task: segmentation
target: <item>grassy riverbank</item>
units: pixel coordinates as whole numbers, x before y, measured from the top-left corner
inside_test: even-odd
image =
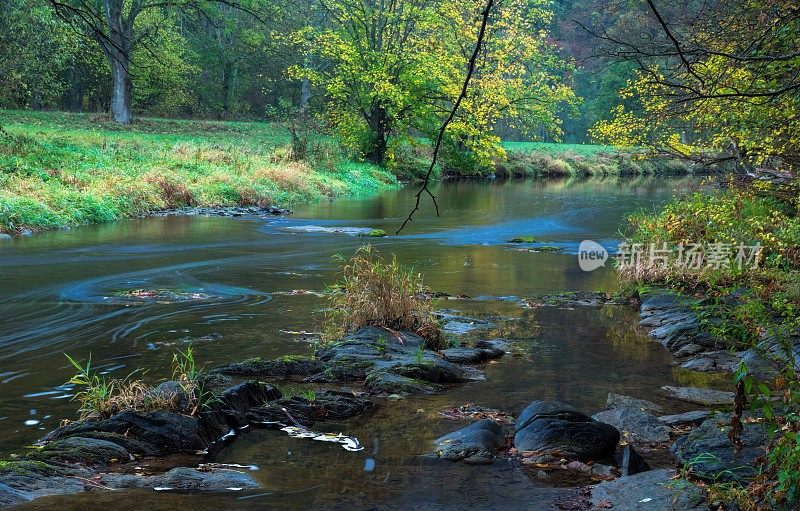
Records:
[[[143,215],[153,211],[184,206],[285,206],[328,198],[369,193],[418,179],[426,172],[431,150],[422,140],[404,144],[394,150],[386,169],[356,160],[332,138],[318,134],[310,139],[307,157],[302,161],[291,160],[291,136],[283,125],[254,122],[218,122],[141,118],[128,127],[114,124],[104,116],[58,112],[0,111],[0,198],[0,233],[15,233],[102,222]],[[445,177],[496,175],[500,177],[573,177],[692,173],[693,169],[678,161],[646,159],[607,146],[521,142],[504,142],[507,157],[492,169],[475,170],[445,165]]]
[[[800,182],[796,179],[785,178],[779,180],[729,181],[722,187],[676,199],[659,212],[647,212],[630,216],[630,243],[641,243],[646,250],[652,242],[659,249],[666,243],[672,250],[682,245],[686,251],[692,243],[702,244],[704,251],[699,270],[677,266],[655,268],[645,263],[622,268],[622,276],[633,284],[668,288],[701,298],[696,308],[703,328],[736,354],[745,350],[756,355],[754,359],[743,358],[733,378],[742,403],[749,403],[749,412],[760,418],[776,436],[769,444],[766,455],[767,467],[765,474],[749,483],[712,484],[708,488],[712,496],[723,502],[737,502],[742,509],[759,509],[764,502],[777,503],[777,509],[794,509],[800,500],[800,387],[800,222]],[[761,246],[761,256],[757,264],[751,259],[751,248],[744,248],[745,258],[740,269],[737,259],[741,245],[746,247]],[[711,259],[721,254],[720,249],[725,250],[726,261]]]
[[[1,111],[0,123],[6,131],[0,135],[0,232],[13,233],[26,229],[36,231],[74,225],[106,222],[168,208],[183,206],[288,205],[344,195],[354,195],[397,186],[398,182],[391,173],[379,167],[349,160],[333,141],[321,137],[311,143],[307,161],[292,161],[289,152],[290,135],[283,127],[264,123],[241,123],[138,119],[131,127],[120,127],[103,119],[81,114]]]

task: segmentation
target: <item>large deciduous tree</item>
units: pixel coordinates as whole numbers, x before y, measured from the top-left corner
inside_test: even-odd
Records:
[[[115,122],[126,124],[130,123],[132,118],[131,110],[133,65],[134,50],[140,47],[144,48],[153,58],[158,59],[158,51],[150,46],[159,42],[157,36],[161,25],[159,19],[169,26],[171,20],[163,14],[171,10],[201,9],[206,6],[220,3],[253,13],[250,4],[258,5],[258,0],[48,0],[59,16],[71,24],[78,31],[93,39],[98,45],[105,56],[111,71],[110,113]],[[141,23],[144,18],[147,22]]]
[[[741,169],[751,171],[760,166],[796,169],[800,167],[800,64],[800,6],[790,0],[707,0],[690,4],[672,0],[648,1],[641,6],[636,21],[623,30],[610,30],[602,26],[590,29],[606,44],[606,53],[616,60],[635,63],[639,75],[627,85],[622,94],[642,105],[637,113],[619,105],[612,120],[599,123],[593,130],[598,140],[625,145],[638,145],[706,161],[725,159],[737,162]]]
[[[459,94],[481,20],[484,1],[442,2],[427,0],[319,0],[327,21],[325,26],[304,28],[295,35],[297,41],[308,47],[312,56],[330,64],[317,70],[294,68],[295,76],[306,76],[322,87],[328,99],[327,117],[331,125],[345,141],[362,151],[367,160],[377,164],[385,164],[391,135],[415,132],[431,136]],[[501,119],[514,119],[520,124],[556,128],[557,118],[553,113],[560,102],[573,100],[572,92],[562,84],[566,76],[557,74],[552,49],[546,42],[545,29],[550,19],[547,0],[503,0],[493,11],[471,89],[455,119],[448,128],[447,140],[472,152],[479,160],[501,150],[493,130]]]

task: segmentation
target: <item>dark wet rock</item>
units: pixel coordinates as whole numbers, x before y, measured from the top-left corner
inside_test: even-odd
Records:
[[[660,421],[669,426],[697,425],[703,422],[706,418],[710,416],[710,412],[705,410],[700,410],[696,411],[693,411],[657,417]]]
[[[505,446],[506,430],[504,426],[488,419],[482,419],[468,426],[443,436],[434,441],[437,451],[437,455],[443,459],[454,461],[461,461],[474,464],[488,464],[494,460],[494,453]]]
[[[28,495],[0,482],[0,507],[6,507],[30,501],[32,498]],[[1,236],[0,239],[4,239]]]
[[[697,343],[693,343],[686,344],[676,350],[673,354],[676,357],[689,357],[697,354],[705,350],[707,348]]]
[[[79,463],[85,465],[105,465],[115,462],[127,462],[133,459],[132,455],[124,448],[110,441],[96,438],[87,438],[74,436],[48,443],[38,449],[28,453],[27,457],[33,460],[51,462],[60,462]]]
[[[442,350],[438,353],[447,361],[457,363],[480,363],[488,360],[486,353],[482,350],[478,348],[460,347],[455,347]]]
[[[622,408],[642,411],[651,413],[662,412],[662,407],[650,401],[636,398],[630,396],[613,393],[608,393],[606,405],[608,409]]]
[[[373,393],[378,394],[396,395],[427,394],[438,392],[443,390],[443,386],[433,383],[400,375],[386,370],[381,370],[370,373],[367,377],[364,384],[365,389]]]
[[[741,437],[742,449],[737,453],[728,436],[732,414],[724,413],[710,417],[684,437],[679,438],[672,447],[672,452],[681,463],[689,465],[692,472],[699,477],[708,481],[720,481],[725,482],[735,480],[742,481],[758,475],[760,469],[758,459],[766,453],[767,432],[763,424],[745,422]]]
[[[388,393],[408,394],[416,385],[420,392],[431,392],[439,389],[438,384],[460,383],[482,379],[482,374],[474,368],[446,361],[434,352],[424,348],[426,342],[418,336],[405,332],[396,333],[399,337],[384,329],[375,327],[366,327],[318,351],[318,359],[326,368],[316,375],[309,377],[307,381],[327,381],[332,382],[365,381],[365,387],[374,392],[384,393],[387,385],[393,382],[403,385],[403,391]],[[407,379],[403,379],[387,376],[388,372]]]
[[[45,463],[40,461],[25,460],[17,461],[0,461],[0,505],[19,503],[48,495],[59,495],[80,492],[84,490],[84,482],[79,478],[86,478],[90,476],[91,472],[83,468]]]
[[[135,437],[156,447],[162,452],[173,451],[194,451],[203,449],[207,446],[201,437],[200,423],[197,417],[189,416],[172,412],[160,411],[146,413],[134,411],[123,411],[107,419],[92,419],[75,422],[58,428],[49,433],[43,438],[44,443],[68,437],[79,436],[88,432],[103,432]]]
[[[280,399],[252,409],[248,412],[247,417],[249,421],[259,423],[289,423],[293,420],[308,427],[315,422],[323,420],[336,420],[349,418],[361,414],[373,407],[372,401],[348,392],[341,392],[329,390],[323,390],[315,393],[314,399],[310,401],[307,397],[297,396]],[[287,410],[292,418],[286,414]]]
[[[579,307],[600,307],[605,305],[624,304],[629,301],[619,296],[612,296],[606,293],[599,292],[579,291],[571,291],[562,293],[541,295],[528,299],[528,303],[534,303],[541,306],[568,307],[570,308]]]
[[[594,460],[611,456],[614,452],[619,441],[619,432],[612,426],[596,421],[567,404],[556,401],[534,401],[523,410],[516,422],[514,444],[519,451],[539,451],[559,454],[584,460]]]
[[[191,398],[180,383],[180,382],[170,380],[161,383],[154,388],[152,392],[155,397],[169,401],[175,410],[187,410],[191,404]]]
[[[215,369],[215,372],[254,377],[259,377],[283,379],[287,379],[291,377],[306,377],[317,373],[323,370],[323,365],[318,361],[306,357],[286,356],[273,360],[268,360],[257,357],[234,363]]]
[[[485,320],[461,316],[455,311],[447,309],[436,311],[435,316],[439,319],[442,324],[442,328],[445,332],[456,335],[462,335],[477,329],[489,327],[491,323]]]
[[[601,483],[592,488],[591,497],[592,509],[606,509],[610,508],[616,511],[675,511],[706,510],[705,499],[703,494],[698,488],[687,481],[681,480],[674,480],[675,471],[668,469],[657,469]]]
[[[490,340],[479,340],[474,343],[474,347],[482,349],[492,351],[495,356],[500,357],[508,351],[509,347],[507,342],[503,339],[494,339]]]
[[[125,444],[132,446],[132,438],[141,443],[138,452],[151,454],[154,448],[161,454],[172,452],[191,452],[203,450],[230,432],[231,428],[246,425],[245,414],[251,408],[280,397],[280,392],[273,386],[265,383],[245,381],[222,392],[212,404],[198,416],[193,416],[166,411],[143,412],[135,411],[125,411],[118,413],[107,419],[93,419],[78,421],[59,428],[49,433],[42,440],[42,444],[72,437],[98,438],[112,443],[121,436],[127,437]],[[105,438],[99,437],[97,433],[106,433]]]
[[[156,456],[161,453],[160,449],[149,443],[131,436],[116,433],[99,431],[87,431],[81,434],[81,437],[103,440],[114,443],[133,455],[146,456]]]
[[[149,216],[163,217],[170,216],[206,216],[229,217],[256,216],[282,216],[292,214],[291,210],[270,205],[265,207],[250,206],[214,207],[186,207],[167,209],[150,213]]]
[[[591,417],[600,422],[611,425],[619,431],[625,440],[636,443],[659,443],[669,441],[671,429],[653,415],[634,408],[617,408],[599,412]]]
[[[732,372],[736,370],[741,360],[741,353],[732,353],[728,351],[713,351],[699,354],[694,358],[682,364],[683,369],[705,372]]]
[[[254,489],[260,487],[259,483],[246,473],[231,469],[217,468],[210,470],[202,470],[186,467],[177,467],[163,474],[151,476],[144,476],[125,474],[103,474],[101,478],[102,484],[107,487],[123,489],[142,488],[188,492],[214,492],[235,491],[246,489]]]
[[[680,308],[686,308],[698,302],[693,298],[666,291],[657,291],[644,298],[640,305],[640,310],[645,313],[651,314],[659,311]]]
[[[651,468],[647,462],[635,449],[632,445],[627,445],[615,453],[615,460],[622,476],[624,477],[651,470]]]
[[[661,389],[670,397],[680,400],[707,406],[719,406],[732,405],[735,397],[735,393],[728,391],[690,387],[662,386]]]
[[[284,229],[292,232],[313,233],[333,234],[338,235],[360,236],[377,237],[385,235],[385,232],[380,230],[367,227],[357,227],[347,226],[329,227],[314,225],[305,225],[301,226],[293,226],[285,227]]]

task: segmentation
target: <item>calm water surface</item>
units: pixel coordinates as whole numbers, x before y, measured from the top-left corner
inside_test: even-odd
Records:
[[[352,454],[332,444],[289,438],[277,431],[255,430],[242,435],[213,461],[256,465],[263,490],[249,494],[206,496],[158,493],[124,494],[109,492],[35,501],[30,508],[90,509],[99,506],[123,510],[145,501],[150,509],[263,509],[366,508],[372,509],[549,508],[560,490],[532,481],[511,464],[501,461],[488,468],[436,463],[418,456],[430,451],[432,438],[462,425],[439,417],[439,411],[469,402],[516,412],[533,399],[560,398],[592,412],[603,407],[608,391],[661,401],[658,387],[688,378],[671,367],[669,354],[640,331],[634,310],[622,307],[562,309],[550,307],[523,309],[513,302],[494,298],[571,290],[614,290],[617,281],[613,270],[580,271],[575,254],[579,241],[589,238],[613,248],[623,216],[632,210],[654,207],[691,186],[692,180],[645,179],[536,182],[450,183],[439,186],[440,218],[426,205],[402,235],[372,240],[373,244],[422,272],[427,285],[438,291],[481,298],[441,302],[441,306],[493,320],[491,329],[473,335],[512,339],[519,352],[487,367],[487,380],[458,387],[442,394],[379,404],[372,414],[349,421],[316,425],[319,430],[357,435],[366,450]],[[393,232],[413,205],[413,188],[370,197],[302,207],[288,218],[229,219],[196,217],[153,218],[47,233],[0,244],[0,458],[25,451],[25,446],[76,413],[70,390],[61,386],[72,374],[63,353],[85,360],[91,354],[96,368],[119,378],[142,366],[150,368],[146,378],[166,378],[174,349],[193,344],[198,359],[209,367],[249,357],[311,352],[307,338],[297,332],[316,330],[322,299],[293,290],[321,290],[336,278],[335,254],[350,255],[363,240],[343,235],[292,232],[291,227],[307,225],[371,227]],[[176,289],[203,299],[163,303],[138,303],[121,299],[118,293],[133,289]],[[566,249],[564,254],[524,252],[504,241],[524,234]]]

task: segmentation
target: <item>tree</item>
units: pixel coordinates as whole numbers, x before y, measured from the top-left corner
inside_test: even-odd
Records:
[[[78,31],[93,39],[103,52],[111,70],[110,112],[114,121],[123,124],[131,123],[132,75],[132,68],[134,49],[144,47],[150,55],[157,59],[157,52],[150,45],[155,43],[154,39],[162,25],[157,21],[166,21],[166,17],[159,14],[169,9],[201,9],[215,3],[223,3],[254,14],[249,3],[231,0],[49,0],[58,16],[69,23]],[[148,15],[152,17],[145,23],[139,22]]]
[[[620,61],[636,63],[638,71],[636,79],[630,81],[622,93],[642,105],[641,115],[619,105],[613,120],[596,125],[594,135],[600,140],[628,145],[641,145],[703,161],[733,160],[743,171],[762,166],[795,169],[800,166],[800,120],[797,115],[800,103],[800,7],[792,1],[708,0],[689,10],[683,2],[662,1],[658,5],[649,0],[639,12],[639,30],[613,31],[600,26],[591,29],[606,45],[607,54]]]
[[[299,41],[310,41],[310,55],[330,64],[318,71],[294,67],[294,76],[307,76],[324,90],[328,99],[328,121],[345,142],[361,150],[367,160],[381,165],[386,162],[390,136],[418,132],[431,137],[459,94],[481,20],[483,1],[439,2],[428,0],[319,0],[330,22],[326,28],[305,27],[294,36]],[[552,113],[560,101],[572,99],[571,90],[563,85],[563,78],[547,68],[555,63],[544,29],[550,18],[547,0],[507,0],[493,10],[473,85],[457,117],[448,128],[447,139],[474,153],[481,162],[492,153],[501,152],[494,129],[502,118],[515,119],[524,126],[535,123],[557,129],[557,119]]]

